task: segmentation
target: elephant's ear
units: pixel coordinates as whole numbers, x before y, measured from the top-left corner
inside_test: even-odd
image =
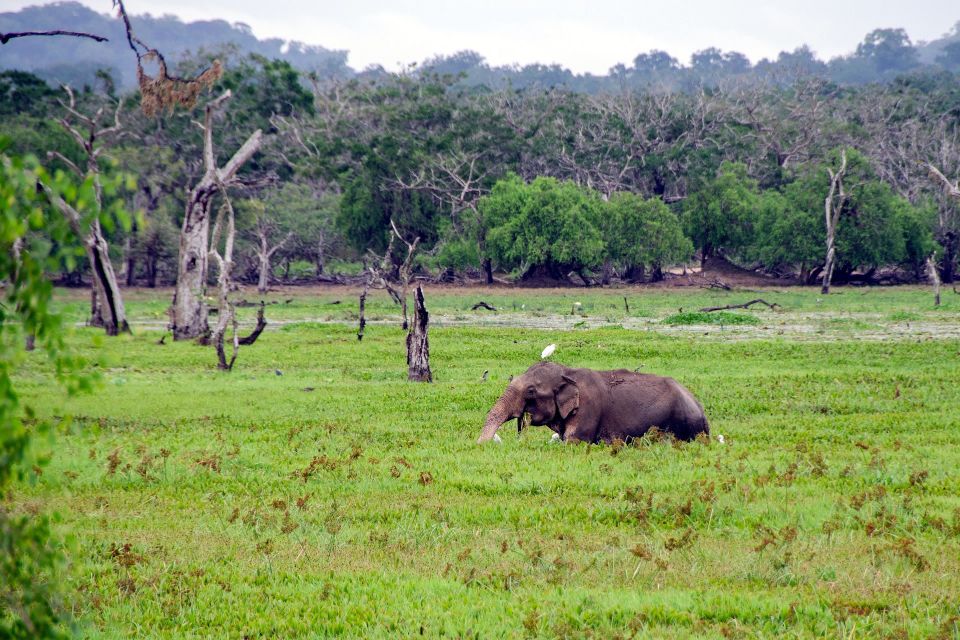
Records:
[[[578,385],[573,379],[563,374],[561,383],[556,392],[556,401],[561,417],[565,419],[577,410],[579,406],[580,397]]]

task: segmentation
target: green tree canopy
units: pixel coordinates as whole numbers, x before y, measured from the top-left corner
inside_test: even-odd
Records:
[[[598,223],[603,213],[603,203],[595,194],[586,192],[571,182],[562,182],[553,178],[541,177],[528,184],[514,174],[496,183],[491,193],[480,200],[479,205],[488,224],[487,243],[492,257],[502,268],[513,269],[535,270],[559,279],[571,271],[595,268],[601,264],[604,254],[604,244]]]
[[[715,177],[702,183],[684,202],[683,209],[684,229],[700,252],[703,261],[720,251],[735,253],[750,243],[752,215],[756,208],[758,191],[756,182],[747,175],[746,165],[739,163],[724,162]]]

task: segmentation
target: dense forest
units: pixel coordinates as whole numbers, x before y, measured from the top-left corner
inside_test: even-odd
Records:
[[[960,174],[960,89],[954,69],[960,69],[960,41],[939,41],[935,62],[926,62],[901,29],[872,32],[851,55],[822,63],[805,49],[751,66],[742,55],[705,50],[684,67],[661,52],[639,55],[631,68],[617,68],[596,82],[578,75],[556,83],[517,68],[507,83],[483,80],[489,70],[474,53],[436,59],[399,73],[346,71],[344,55],[317,50],[328,71],[300,72],[292,61],[226,47],[180,56],[176,72],[186,77],[205,69],[217,71],[193,108],[141,110],[136,90],[127,90],[116,68],[98,69],[90,81],[67,92],[24,70],[0,73],[0,130],[10,155],[37,154],[53,170],[117,179],[113,197],[130,213],[127,224],[114,224],[105,213],[100,233],[122,282],[155,286],[176,280],[193,193],[209,171],[205,145],[221,167],[260,130],[263,134],[229,186],[237,213],[233,278],[267,287],[271,279],[311,281],[385,259],[399,270],[404,257],[391,246],[395,236],[418,245],[413,269],[436,279],[504,277],[594,283],[659,280],[670,269],[722,257],[741,266],[806,282],[834,281],[893,282],[926,278],[931,259],[945,282],[953,282],[960,237],[958,203],[939,176]],[[209,141],[198,128],[204,105],[228,89],[233,97],[213,110]],[[80,257],[62,266],[64,280],[79,283],[86,277],[89,258]],[[136,18],[140,37],[164,38],[154,27],[170,19]],[[4,61],[14,60],[35,43],[25,39],[4,44]],[[76,4],[54,5],[39,27],[48,27],[59,10],[81,11]],[[115,61],[136,58],[122,48]],[[82,46],[64,37],[55,46]],[[228,33],[238,28],[214,22]]]

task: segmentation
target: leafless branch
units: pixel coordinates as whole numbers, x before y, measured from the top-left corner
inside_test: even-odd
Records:
[[[82,32],[59,30],[52,30],[50,31],[36,31],[16,32],[0,33],[0,45],[7,44],[11,39],[23,37],[52,36],[64,36],[84,38],[88,38],[98,42],[106,42],[110,40],[105,37],[93,34]]]

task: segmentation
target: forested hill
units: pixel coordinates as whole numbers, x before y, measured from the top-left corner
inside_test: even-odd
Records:
[[[853,52],[827,61],[820,59],[805,46],[753,64],[743,53],[708,47],[694,53],[688,61],[681,61],[664,51],[641,52],[631,61],[614,62],[606,75],[576,74],[559,65],[536,64],[501,66],[490,66],[479,52],[465,51],[426,60],[418,67],[442,73],[463,74],[463,85],[524,88],[533,85],[544,87],[561,86],[577,92],[594,93],[649,86],[681,91],[732,79],[793,77],[799,71],[843,84],[859,84],[888,81],[912,72],[960,71],[960,21],[945,36],[927,43],[914,43],[902,28],[877,29],[867,34]],[[126,46],[120,21],[108,13],[99,13],[75,2],[64,2],[0,14],[0,32],[67,28],[107,36],[111,42],[102,44],[80,39],[21,39],[0,49],[0,68],[30,71],[52,83],[67,83],[76,87],[92,83],[98,69],[107,69],[123,89],[135,86],[135,68]],[[217,20],[185,23],[175,16],[135,16],[137,35],[175,62],[189,52],[233,49],[240,59],[250,53],[287,61],[299,70],[316,72],[321,78],[354,76],[359,73],[347,65],[347,52],[277,38],[258,40],[247,25]],[[370,67],[360,75],[383,75],[381,67]]]
[[[66,83],[76,86],[91,83],[98,69],[107,69],[122,88],[133,88],[136,84],[135,60],[128,48],[121,21],[112,14],[97,12],[76,2],[64,2],[49,5],[28,7],[18,12],[0,13],[0,32],[57,29],[67,29],[105,36],[110,42],[101,43],[75,38],[22,38],[0,48],[0,69],[14,69],[30,71],[52,83]],[[255,37],[247,25],[220,20],[185,22],[174,16],[135,16],[137,37],[159,50],[173,63],[189,52],[219,50],[229,45],[242,57],[254,52],[270,59],[282,59],[303,71],[316,71],[325,76],[345,76],[355,73],[346,64],[347,52],[275,38],[262,40]]]

